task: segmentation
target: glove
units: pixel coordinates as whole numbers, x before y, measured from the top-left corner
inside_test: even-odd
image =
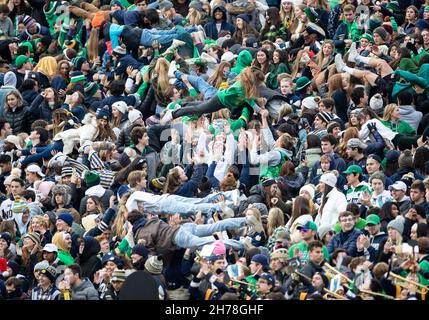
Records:
[[[410,50],[416,55],[418,54],[417,48],[415,47],[414,43],[409,42],[406,44],[406,48],[408,48]]]
[[[368,122],[367,127],[370,132],[376,131],[377,129],[376,124],[374,123],[369,123]]]

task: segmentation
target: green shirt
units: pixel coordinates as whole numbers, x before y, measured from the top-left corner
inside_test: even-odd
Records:
[[[75,263],[74,259],[69,252],[59,249],[58,252],[58,259],[62,262],[67,266]]]
[[[300,243],[292,245],[289,250],[289,257],[293,259],[296,255],[295,254],[295,250],[297,247],[299,252],[298,255],[300,257],[300,261],[304,264],[308,263],[309,261],[308,246],[307,244],[304,240],[300,242]],[[322,249],[323,251],[324,257],[328,262],[329,260],[329,254],[328,249],[324,245]]]
[[[284,73],[290,74],[290,72],[287,67],[284,63],[281,63],[277,66],[273,64],[269,66],[269,72],[266,83],[267,86],[272,89],[277,89],[279,86],[279,82],[278,84],[277,78],[279,74]]]
[[[346,198],[348,203],[356,203],[356,204],[360,203],[359,199],[364,191],[367,191],[371,194],[373,190],[369,187],[367,183],[363,182],[359,183],[355,188],[351,186],[350,185],[346,192]]]
[[[240,107],[244,103],[248,103],[253,108],[256,104],[255,99],[246,99],[244,93],[244,89],[240,81],[236,81],[232,86],[226,89],[218,91],[218,97],[223,106],[231,110]]]
[[[361,218],[360,217],[357,223],[354,227],[359,230],[363,230],[365,228],[366,224],[366,220]],[[334,225],[333,229],[335,233],[339,233],[343,230],[341,230],[341,226],[339,222],[338,222]]]

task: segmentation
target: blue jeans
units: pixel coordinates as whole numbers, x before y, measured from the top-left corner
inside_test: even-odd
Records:
[[[208,83],[198,76],[192,75],[188,75],[188,80],[193,87],[198,91],[204,95],[204,100],[208,100],[210,99],[217,94],[217,89]],[[175,75],[179,80],[183,74],[183,73],[179,71],[175,71]]]
[[[147,47],[151,47],[154,40],[157,40],[160,44],[164,46],[170,46],[174,39],[177,39],[180,34],[186,33],[190,33],[196,31],[197,29],[193,27],[188,29],[184,29],[183,27],[177,27],[170,30],[158,30],[142,29],[142,32],[140,41],[140,45]]]
[[[21,162],[22,165],[25,166],[29,164],[34,162],[38,162],[42,159],[47,159],[52,157],[52,156],[51,152],[54,150],[59,151],[63,151],[63,145],[64,147],[62,140],[58,140],[48,146],[44,147],[36,147],[36,154],[33,154],[28,156],[23,160]]]
[[[220,203],[211,203],[214,201],[218,200],[221,195],[223,195],[226,201],[226,204],[232,200],[232,192],[230,191],[209,195],[204,198],[188,198],[180,196],[174,195],[169,195],[167,198],[160,202],[160,212],[167,214],[174,214],[179,213],[183,216],[188,216],[196,213],[199,211],[206,215],[216,212],[221,212],[222,210]]]
[[[181,226],[180,227],[173,240],[176,245],[182,248],[199,248],[207,244],[211,244],[217,240],[211,235],[216,232],[224,231],[232,229],[237,229],[246,225],[245,218],[230,218],[212,224],[198,225],[194,223],[187,223]],[[235,249],[240,250],[244,248],[242,244],[239,241],[231,239],[224,240],[226,245]]]

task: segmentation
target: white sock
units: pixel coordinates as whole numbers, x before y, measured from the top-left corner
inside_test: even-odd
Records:
[[[352,75],[353,75],[353,71],[354,69],[347,66],[346,65],[343,69],[344,72],[349,74]]]
[[[360,63],[369,64],[370,57],[369,59],[369,57],[357,56],[355,59],[355,61]]]

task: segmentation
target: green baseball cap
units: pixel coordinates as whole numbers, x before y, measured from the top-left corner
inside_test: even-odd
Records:
[[[379,216],[378,216],[374,214],[371,214],[366,217],[366,225],[376,225],[380,224],[380,220]]]
[[[307,230],[311,229],[312,230],[317,232],[317,225],[312,221],[308,221],[305,225],[299,226],[300,227],[296,229],[302,229],[300,228]]]
[[[20,55],[16,58],[15,63],[17,69],[21,68],[24,64],[28,62],[32,62],[33,60],[32,58],[28,58],[28,57],[24,55]]]
[[[346,171],[342,172],[345,174],[358,173],[362,174],[363,172],[362,168],[360,166],[356,165],[352,165],[348,167]]]

